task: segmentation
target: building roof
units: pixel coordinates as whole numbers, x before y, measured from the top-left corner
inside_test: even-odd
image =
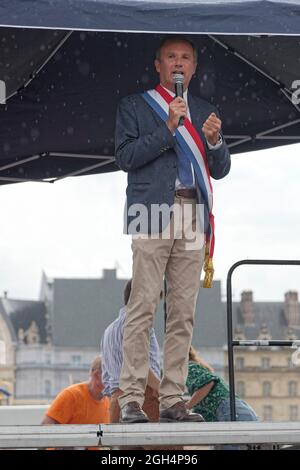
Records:
[[[289,334],[295,335],[295,339],[300,339],[300,326],[294,326],[290,329],[287,320],[284,314],[284,302],[270,302],[254,302],[253,306],[255,321],[251,326],[244,323],[241,313],[240,304],[239,302],[233,302],[233,321],[234,327],[244,334],[246,339],[253,340],[257,339],[264,330],[266,334],[270,335],[270,339],[275,340],[284,340],[289,338]],[[226,315],[226,303],[223,306],[224,315]]]
[[[46,343],[47,337],[46,325],[47,321],[46,316],[46,310],[44,302],[39,301],[23,300],[12,299],[6,298],[2,298],[1,301],[2,307],[9,319],[13,327],[16,338],[18,338],[20,328],[24,331],[28,330],[32,326],[33,322],[38,326],[39,343]]]
[[[50,335],[52,344],[56,346],[80,348],[81,347],[92,347],[99,348],[101,337],[106,327],[117,317],[119,310],[123,305],[123,291],[127,280],[117,278],[115,269],[106,269],[102,278],[92,279],[55,278],[51,280],[47,275],[43,275],[40,301],[29,301],[4,298],[0,302],[0,307],[7,315],[17,337],[21,328],[25,331],[35,322],[38,328],[41,343],[45,343]],[[193,345],[197,348],[221,348],[227,343],[227,324],[226,305],[221,299],[221,281],[215,281],[211,289],[200,289],[197,303],[193,339]],[[241,302],[233,302],[233,318],[234,328],[244,335],[246,339],[257,339],[263,333],[269,334],[271,339],[287,339],[289,328],[284,312],[284,302],[253,302],[254,323],[246,325],[241,314]],[[164,317],[163,302],[161,302],[156,314],[154,324],[160,346],[162,346],[164,337]],[[292,328],[295,338],[300,338],[300,326]],[[51,290],[47,289],[51,283]]]
[[[52,342],[58,346],[71,346],[76,347],[85,346],[98,347],[105,328],[117,317],[119,310],[123,305],[123,290],[127,280],[116,278],[116,270],[104,270],[104,278],[94,279],[54,279],[53,288],[52,335]],[[201,289],[197,304],[197,312],[194,333],[194,342],[195,346],[215,347],[222,346],[226,339],[225,321],[221,304],[220,281],[215,281],[213,289]],[[162,346],[164,333],[164,320],[163,303],[161,302],[157,311],[154,324],[159,342]]]

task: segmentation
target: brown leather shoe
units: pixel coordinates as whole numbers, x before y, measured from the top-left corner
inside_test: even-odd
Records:
[[[144,423],[149,422],[149,420],[147,416],[141,408],[138,402],[135,401],[127,403],[124,407],[121,408],[120,417],[120,422],[123,423]]]
[[[203,422],[204,420],[201,414],[194,413],[187,409],[183,401],[180,401],[172,406],[160,412],[160,422]]]

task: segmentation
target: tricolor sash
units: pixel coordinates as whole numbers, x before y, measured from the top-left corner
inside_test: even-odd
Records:
[[[213,203],[213,192],[205,150],[203,143],[197,131],[188,118],[185,117],[184,124],[176,129],[175,134],[177,143],[175,150],[179,159],[181,153],[185,154],[189,159],[193,166],[195,172],[198,185],[203,201],[208,211],[209,217],[209,227],[206,236],[206,253],[204,265],[205,276],[203,284],[203,287],[211,287],[212,283],[214,270],[212,260],[213,256],[215,239],[214,232],[214,217],[212,213]],[[169,105],[174,99],[160,84],[154,89],[141,94],[145,100],[160,117],[165,123],[168,119],[169,113]]]

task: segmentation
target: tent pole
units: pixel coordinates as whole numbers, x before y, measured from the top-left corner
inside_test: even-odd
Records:
[[[260,68],[255,64],[249,60],[244,57],[243,55],[236,51],[231,47],[222,42],[222,41],[211,35],[208,35],[209,39],[210,38],[224,48],[230,53],[237,57],[244,62],[264,76],[278,86],[280,90],[285,96],[293,105],[300,113],[300,108],[293,102],[292,97],[292,92],[282,83],[277,80]]]
[[[55,181],[51,181],[36,179],[19,178],[15,177],[4,177],[0,176],[0,181],[16,182],[29,182],[46,183],[52,183]]]
[[[64,176],[55,178],[54,182],[64,179],[71,176],[76,176],[81,174],[87,171],[100,167],[104,166],[115,161],[115,158],[113,157],[109,157],[108,156],[107,161],[103,162],[93,165],[83,168],[83,169],[72,172],[65,175]]]
[[[247,64],[268,79],[278,86],[280,90],[283,94],[297,110],[300,114],[300,109],[298,105],[292,101],[292,92],[282,83],[277,80],[239,53],[225,43],[219,39],[212,35],[208,35],[208,37],[232,54]],[[289,140],[287,139],[296,140],[300,140],[299,136],[273,136],[264,137],[270,133],[282,129],[300,122],[300,119],[293,121],[259,133],[252,137],[256,140],[265,140],[274,138],[276,140]],[[246,138],[228,145],[231,148],[235,146],[239,145],[252,139],[251,136],[250,138]]]
[[[13,163],[6,165],[0,167],[0,171],[1,171],[18,166],[24,163],[26,163],[41,158],[42,155],[38,154],[40,155],[35,155],[28,158],[23,159]]]
[[[47,152],[47,156],[56,157],[56,156],[61,157],[79,158],[86,159],[97,159],[101,160],[114,159],[114,157],[106,155],[101,156],[103,155],[84,154],[62,153],[63,152]]]
[[[56,53],[63,45],[73,32],[74,31],[69,31],[64,37],[58,44],[46,59],[35,71],[31,73],[29,79],[18,89],[12,93],[7,97],[6,98],[6,102],[12,97],[17,94],[21,91],[25,89],[37,75],[46,65]]]
[[[257,71],[273,82],[281,88],[285,89],[288,92],[290,92],[283,84],[274,78],[263,70],[257,66],[252,62],[236,51],[230,46],[229,46],[222,41],[218,39],[212,35],[208,35],[209,39],[210,38],[224,48],[230,53],[231,53],[249,65]]]

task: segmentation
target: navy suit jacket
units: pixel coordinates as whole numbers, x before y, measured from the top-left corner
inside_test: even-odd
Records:
[[[134,94],[121,99],[118,108],[116,120],[115,147],[116,162],[121,169],[128,173],[127,200],[125,207],[125,233],[132,233],[129,227],[135,217],[127,213],[134,204],[144,204],[150,213],[151,204],[166,204],[171,207],[174,203],[175,195],[175,182],[177,175],[177,156],[175,149],[176,140],[168,128],[165,122],[161,119],[140,94]],[[230,155],[224,139],[220,148],[216,150],[209,150],[202,129],[203,123],[213,111],[218,115],[218,111],[214,106],[202,99],[195,97],[188,93],[188,102],[192,123],[199,134],[205,146],[211,176],[216,179],[222,178],[230,171]],[[156,227],[151,226],[150,216],[148,222],[148,232],[159,232],[164,229],[166,225],[162,219]],[[206,214],[205,226],[207,227],[208,219]]]

